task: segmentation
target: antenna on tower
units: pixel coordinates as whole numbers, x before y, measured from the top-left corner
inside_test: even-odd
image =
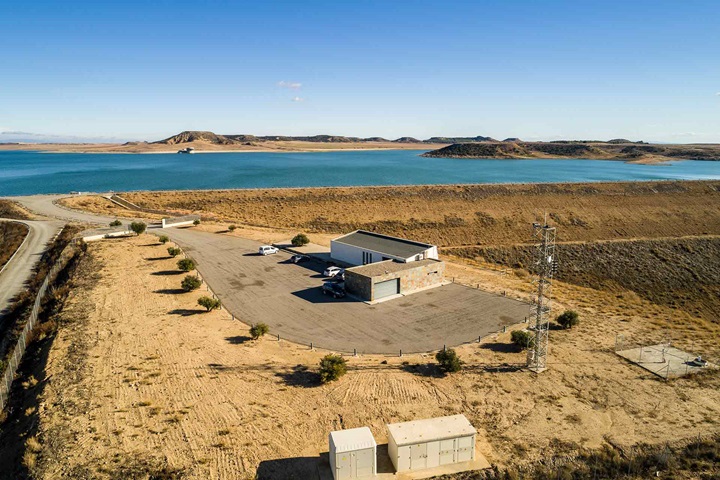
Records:
[[[552,279],[557,270],[557,262],[555,256],[555,248],[556,228],[548,225],[547,220],[547,213],[542,224],[533,222],[533,238],[535,250],[535,259],[534,263],[535,273],[536,296],[533,298],[531,316],[533,323],[529,328],[534,334],[534,344],[528,349],[527,362],[528,369],[536,373],[544,371],[547,367],[549,318],[550,312],[550,293],[552,285]]]

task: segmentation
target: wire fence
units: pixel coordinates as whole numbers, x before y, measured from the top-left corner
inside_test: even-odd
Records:
[[[656,343],[629,338],[625,335],[618,334],[615,341],[614,352],[618,355],[667,381],[668,380],[717,368],[720,364],[720,359],[704,354],[695,346],[684,349],[678,348],[682,345],[676,345],[671,341],[666,339]]]
[[[47,274],[37,293],[34,304],[27,321],[18,339],[12,354],[7,361],[0,385],[0,412],[4,409],[8,401],[12,385],[15,375],[25,353],[28,344],[31,339],[32,332],[38,322],[41,311],[41,305],[51,282],[56,278],[59,273],[65,266],[69,260],[70,256],[66,254],[70,244],[62,253],[54,265]]]

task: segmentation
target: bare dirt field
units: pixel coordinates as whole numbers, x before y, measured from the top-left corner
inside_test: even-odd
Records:
[[[348,357],[350,372],[339,381],[319,387],[313,372],[323,352],[268,338],[250,341],[245,324],[230,320],[225,312],[200,313],[195,301],[201,293],[166,293],[177,288],[177,276],[155,274],[174,269],[174,260],[163,258],[166,250],[149,235],[139,237],[91,243],[78,271],[55,336],[35,344],[39,352],[27,362],[12,419],[4,426],[0,446],[0,464],[18,466],[3,476],[15,479],[29,473],[35,478],[131,478],[135,475],[181,473],[188,478],[312,478],[316,454],[327,449],[327,431],[369,425],[379,443],[386,442],[385,423],[463,412],[481,432],[481,452],[498,465],[523,463],[555,454],[565,455],[579,446],[595,448],[608,443],[625,447],[640,442],[658,443],[720,432],[720,376],[704,375],[664,383],[612,353],[615,334],[632,332],[646,339],[663,338],[670,330],[685,350],[709,349],[708,354],[718,355],[720,326],[635,297],[619,300],[616,294],[557,282],[557,309],[572,307],[581,313],[581,324],[572,330],[552,330],[550,370],[538,376],[516,368],[525,357],[509,345],[509,332],[457,349],[468,365],[463,372],[445,377],[429,375],[431,358],[414,355],[401,358],[377,356]],[[527,279],[481,268],[470,259],[448,272],[491,289],[509,289],[519,296],[530,290]]]

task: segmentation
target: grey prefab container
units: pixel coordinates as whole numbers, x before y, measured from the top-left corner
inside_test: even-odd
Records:
[[[329,434],[329,457],[331,470],[335,480],[341,480],[372,477],[377,474],[376,457],[376,443],[371,431],[367,426],[353,429],[334,431]]]
[[[476,430],[462,414],[386,425],[388,429],[388,453],[397,472],[426,469],[449,464],[471,461],[475,459],[475,450]]]

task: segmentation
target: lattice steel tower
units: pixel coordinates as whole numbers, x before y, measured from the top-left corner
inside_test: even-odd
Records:
[[[536,373],[540,373],[546,369],[548,350],[548,337],[550,309],[550,293],[552,285],[552,279],[557,270],[557,262],[555,256],[555,248],[556,228],[548,225],[546,218],[543,224],[533,223],[533,240],[535,244],[535,260],[534,264],[535,274],[536,295],[533,299],[532,309],[530,318],[533,323],[529,328],[534,335],[534,345],[528,349],[527,365],[530,370]]]

